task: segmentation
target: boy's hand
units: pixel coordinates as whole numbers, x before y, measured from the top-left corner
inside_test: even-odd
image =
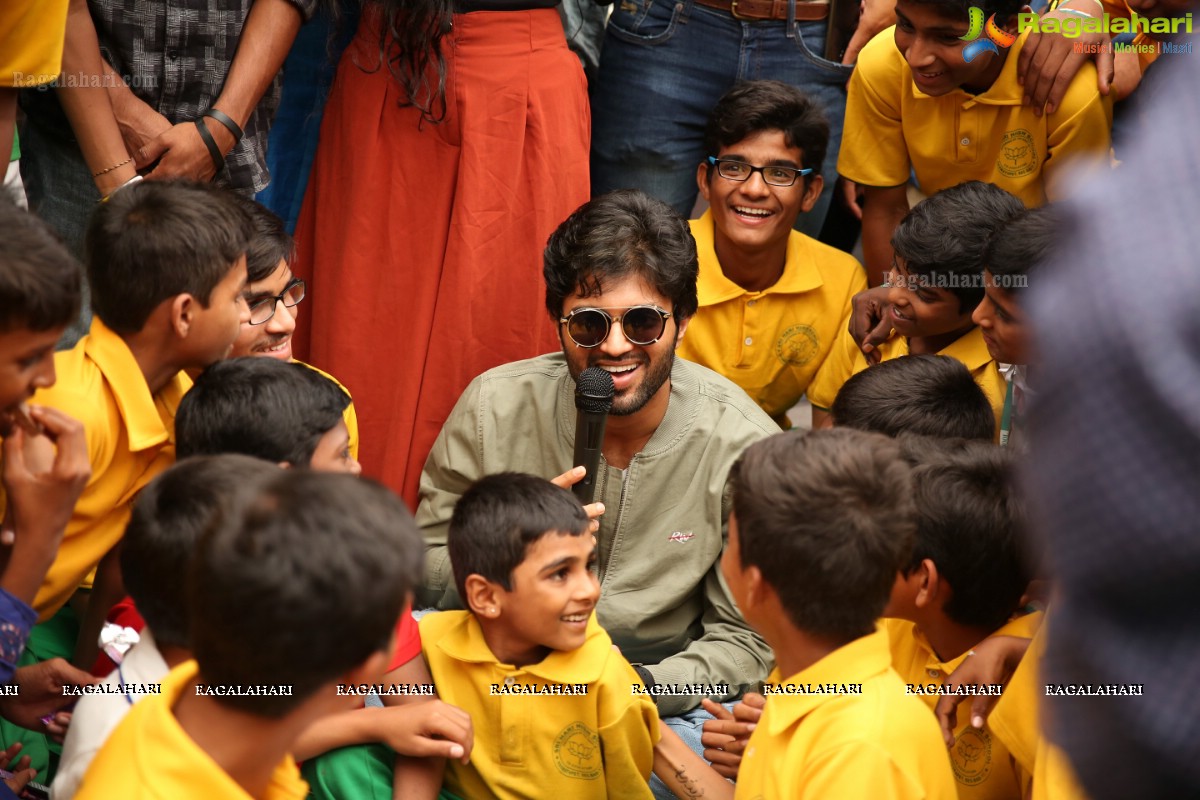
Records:
[[[1024,104],[1032,106],[1036,116],[1041,116],[1043,108],[1048,115],[1056,110],[1076,74],[1084,63],[1094,58],[1097,66],[1099,93],[1107,95],[1114,78],[1114,58],[1109,35],[1102,32],[1085,32],[1081,30],[1077,37],[1068,38],[1060,34],[1030,32],[1018,56],[1018,80],[1024,87]],[[1069,19],[1081,24],[1085,21],[1079,15],[1057,10],[1042,14],[1040,20],[1054,19],[1061,23]],[[1101,52],[1092,52],[1097,45]]]
[[[463,710],[439,700],[430,700],[422,702],[365,711],[377,715],[378,740],[400,754],[421,758],[445,758],[458,759],[464,764],[468,763],[473,744],[473,728],[470,716]]]
[[[586,469],[582,466],[577,466],[556,477],[551,479],[551,483],[565,489],[569,489],[585,477]],[[584,510],[591,521],[590,532],[594,534],[599,531],[599,523],[598,518],[606,511],[603,503],[595,502],[584,506]]]
[[[840,198],[843,204],[860,222],[863,215],[861,204],[866,191],[856,183],[846,178],[839,176],[835,185],[835,192]]]
[[[14,793],[19,794],[36,775],[36,770],[30,768],[30,756],[21,756],[14,764],[13,759],[17,758],[22,746],[22,742],[15,742],[0,754],[0,768],[12,773],[11,777],[5,779],[5,783]]]
[[[56,658],[17,669],[12,683],[19,686],[19,695],[0,696],[0,715],[13,724],[36,732],[47,732],[59,742],[65,733],[69,717],[60,710],[71,704],[72,699],[63,695],[64,686],[94,685],[100,680],[86,672],[76,669],[63,659]],[[43,723],[41,718],[53,715],[51,722]]]
[[[944,684],[949,690],[966,685],[985,685],[1006,684],[1019,664],[1031,640],[1026,638],[1010,636],[991,636],[976,646],[953,673],[946,678]],[[960,703],[967,699],[969,695],[943,694],[935,707],[935,714],[942,729],[943,737],[948,747],[953,747],[955,742],[954,732],[958,725],[957,709]],[[987,717],[1000,697],[987,695],[971,696],[970,715],[971,725],[976,728],[983,728]]]
[[[722,705],[706,698],[702,702],[702,707],[716,718],[704,723],[701,741],[705,748],[703,755],[717,772],[727,779],[736,780],[743,754],[750,737],[760,718],[766,699],[758,693],[749,692],[736,704],[731,712]]]
[[[39,434],[31,435],[18,425],[3,442],[4,464],[3,481],[13,513],[15,531],[24,531],[35,523],[44,531],[56,531],[60,536],[71,516],[75,505],[92,474],[85,431],[82,424],[56,409],[42,406],[29,406],[29,416],[42,428]]]
[[[850,333],[871,365],[879,363],[881,356],[878,350],[878,345],[888,340],[892,332],[891,324],[888,320],[887,310],[890,305],[888,298],[890,291],[887,287],[880,286],[865,290],[852,297],[852,307],[848,327]]]

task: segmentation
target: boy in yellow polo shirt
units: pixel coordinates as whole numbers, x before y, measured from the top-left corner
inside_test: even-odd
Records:
[[[457,588],[469,610],[432,613],[419,620],[423,649],[441,699],[470,713],[477,737],[469,764],[447,762],[444,788],[462,800],[549,798],[648,798],[653,749],[659,737],[658,714],[650,696],[637,692],[643,681],[614,648],[594,616],[600,588],[594,571],[597,555],[587,516],[572,494],[538,477],[506,472],[479,480],[457,502],[450,525],[448,545]]]
[[[1032,575],[1021,548],[1025,514],[1016,486],[1012,453],[989,443],[906,436],[902,444],[914,466],[912,479],[917,516],[916,544],[911,559],[897,575],[883,625],[889,636],[893,666],[912,692],[920,696],[932,712],[939,698],[944,680],[971,654],[971,649],[991,635],[1029,637],[1038,629],[1041,613],[1012,618]],[[954,732],[955,741],[949,752],[960,800],[1003,800],[1022,797],[1024,787],[1003,743],[985,729],[973,727],[964,713]],[[945,753],[945,743],[938,741],[938,750]]]
[[[223,190],[203,185],[154,181],[134,184],[97,207],[86,235],[88,279],[95,318],[89,332],[73,349],[54,354],[58,383],[40,390],[32,400],[78,419],[85,430],[92,475],[75,505],[55,558],[32,603],[41,620],[25,657],[38,661],[74,655],[75,663],[91,665],[98,648],[96,642],[107,610],[121,597],[119,574],[112,552],[122,536],[136,492],[174,461],[173,424],[175,409],[191,382],[182,370],[204,366],[226,356],[247,310],[242,293],[246,280],[245,253],[251,234],[250,221]],[[69,609],[51,621],[101,563],[80,624]],[[3,745],[25,740],[27,754],[48,745],[42,731],[24,732],[5,727],[0,732]],[[53,769],[41,772],[49,781]]]
[[[918,698],[910,695],[892,666],[887,637],[876,625],[898,570],[910,559],[915,525],[910,473],[896,442],[876,433],[839,429],[828,431],[783,433],[750,446],[730,472],[734,505],[721,569],[741,613],[772,647],[778,664],[768,681],[766,706],[746,746],[737,781],[736,798],[787,798],[791,800],[870,797],[954,799],[954,779],[936,721]]]
[[[246,487],[200,541],[189,577],[191,643],[195,659],[173,670],[162,682],[162,693],[138,702],[107,740],[84,777],[77,799],[128,798],[301,800],[308,792],[290,753],[298,735],[330,714],[352,708],[362,698],[338,691],[338,686],[373,682],[387,666],[396,622],[423,564],[421,539],[402,501],[380,485],[348,475],[285,469]]]
[[[1004,402],[1004,382],[978,328],[973,324],[972,313],[983,297],[983,250],[991,232],[1024,210],[1020,202],[1006,191],[979,181],[966,182],[923,200],[905,217],[893,235],[894,256],[888,312],[894,335],[878,347],[882,361],[908,354],[932,353],[954,357],[965,365],[988,398],[998,420]],[[867,368],[869,364],[847,329],[842,334],[809,388],[814,428],[828,424],[828,413],[842,385],[853,375]]]
[[[743,388],[781,427],[788,427],[786,412],[799,400],[846,323],[852,296],[866,287],[866,276],[855,258],[792,229],[798,217],[811,209],[822,191],[821,169],[830,129],[818,105],[792,86],[776,81],[752,81],[739,84],[724,95],[710,114],[704,138],[710,156],[696,171],[699,190],[710,206],[701,219],[690,221],[700,263],[697,287],[699,306],[677,351],[680,356],[715,370]]]
[[[296,278],[290,266],[295,246],[282,219],[256,201],[235,194],[236,199],[250,217],[255,229],[247,254],[248,279],[245,293],[250,312],[233,346],[230,357],[257,356],[293,361],[291,340],[295,330],[299,304],[306,298],[305,281]],[[352,399],[343,410],[349,441],[348,447],[351,459],[358,460],[359,434],[355,408]],[[304,365],[333,381],[349,396],[349,391],[332,376],[309,364]]]
[[[863,215],[863,252],[872,285],[877,285],[892,260],[889,238],[908,208],[906,189],[912,171],[921,190],[929,196],[966,180],[983,180],[1011,192],[1030,208],[1063,197],[1060,177],[1073,167],[1108,168],[1113,100],[1099,94],[1094,65],[1089,61],[1077,72],[1060,104],[1049,114],[1022,102],[1024,89],[1017,81],[1017,58],[1027,34],[1016,36],[1016,22],[1023,0],[896,0],[896,25],[880,33],[862,49],[849,85],[845,129],[838,165],[838,174],[867,188]]]

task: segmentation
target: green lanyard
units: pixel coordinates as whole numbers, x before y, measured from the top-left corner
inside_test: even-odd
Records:
[[[1004,447],[1008,445],[1013,427],[1014,395],[1014,387],[1015,381],[1011,379],[1006,382],[1008,384],[1002,412],[1001,425],[999,437],[999,446]]]

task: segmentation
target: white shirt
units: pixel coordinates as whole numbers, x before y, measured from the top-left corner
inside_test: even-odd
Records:
[[[51,799],[56,800],[69,800],[74,797],[91,762],[108,737],[136,702],[149,695],[131,691],[106,694],[89,694],[82,697],[75,707],[65,740],[58,770],[51,786]],[[150,631],[147,627],[141,633],[140,641],[127,654],[120,667],[105,678],[100,684],[109,685],[159,683],[170,671],[158,649]]]

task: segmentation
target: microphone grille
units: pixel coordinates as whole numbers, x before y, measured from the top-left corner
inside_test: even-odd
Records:
[[[588,413],[607,414],[610,410],[615,392],[615,386],[611,375],[603,369],[596,367],[591,367],[582,371],[577,380],[577,386],[575,397],[577,409]]]

